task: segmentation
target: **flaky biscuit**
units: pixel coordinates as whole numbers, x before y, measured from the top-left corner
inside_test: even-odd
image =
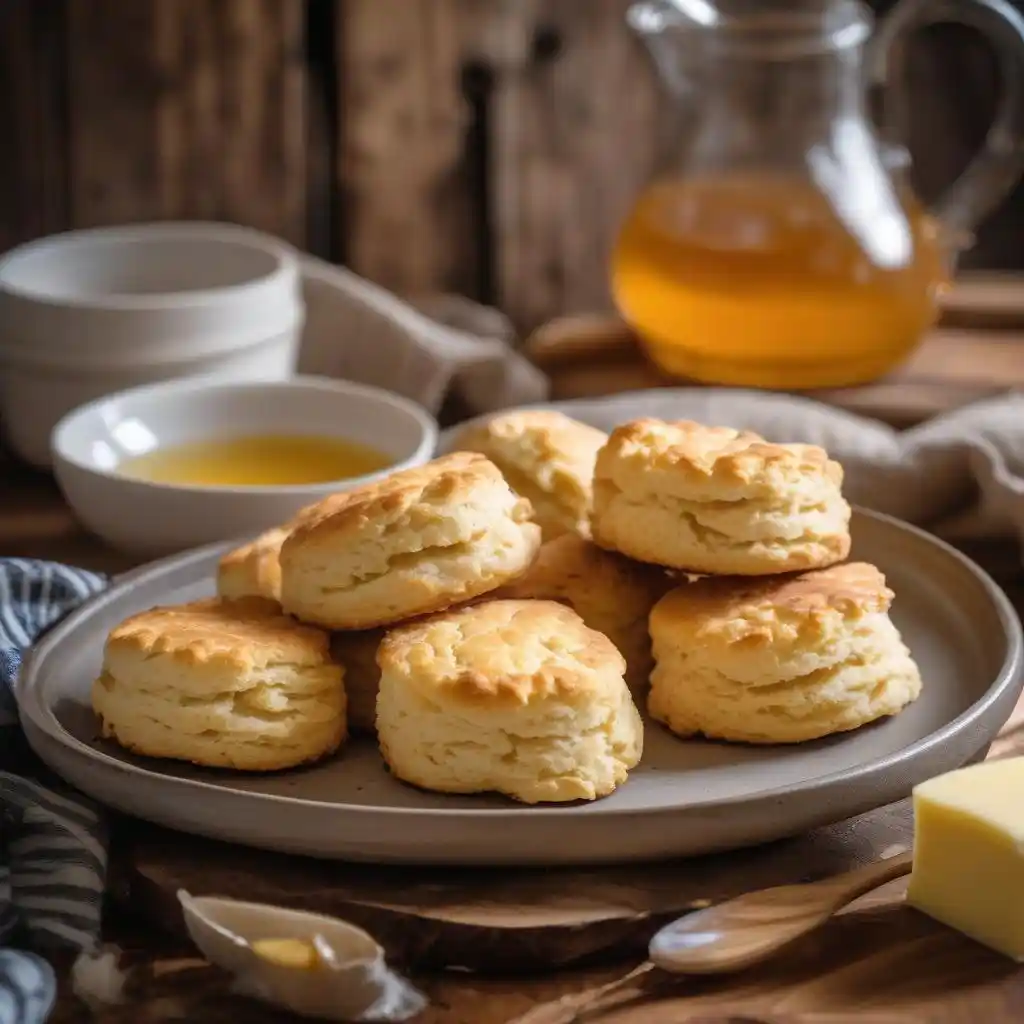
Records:
[[[640,560],[696,573],[762,575],[824,567],[838,562],[848,556],[850,507],[842,497],[842,468],[818,446],[797,444],[773,444],[752,433],[691,423],[640,419],[618,427],[598,456],[595,471],[592,529],[595,543]]]
[[[302,621],[341,630],[378,627],[434,611],[477,597],[522,574],[532,562],[540,546],[541,530],[532,520],[529,501],[515,495],[497,468],[482,455],[464,452],[451,454],[420,467],[399,472],[377,482],[328,499],[321,511],[308,510],[286,539],[280,551],[282,607]]]
[[[650,624],[655,662],[648,701],[649,714],[683,737],[698,734],[711,738],[763,744],[800,742],[854,729],[877,719],[895,714],[918,697],[922,685],[918,669],[888,613],[893,596],[877,568],[861,562],[769,579],[707,578],[676,588],[652,609]]]
[[[376,659],[378,648],[385,634],[383,629],[335,632],[331,636],[331,649],[333,657],[344,669],[348,724],[351,731],[373,735],[376,731],[376,706],[380,675]]]
[[[146,756],[182,760],[203,766],[253,771],[277,770],[316,760],[336,750],[346,736],[346,709],[342,669],[331,660],[327,634],[288,619],[274,602],[258,598],[231,600],[217,598],[173,607],[155,608],[127,619],[111,632],[106,642],[102,670],[92,688],[92,705],[101,722],[102,733],[130,751]]]
[[[607,638],[587,628],[571,608],[549,601],[487,601],[393,629],[383,640],[377,653],[381,675],[377,709],[378,738],[384,759],[398,778],[425,789],[453,793],[499,792],[525,803],[591,800],[611,793],[641,759],[643,725],[623,678],[624,659]]]
[[[279,561],[280,548],[289,531],[287,527],[277,527],[265,532],[252,541],[228,552],[219,561],[216,582],[218,595],[229,599],[252,596],[256,596],[279,601],[281,576]]]
[[[595,458],[608,437],[604,432],[552,410],[527,410],[506,412],[482,423],[471,424],[457,435],[454,444],[455,449],[480,452],[496,464],[515,491],[530,500],[545,539],[551,539],[567,532],[588,536]]]
[[[303,507],[284,524],[267,530],[251,541],[226,553],[219,561],[216,582],[218,595],[227,598],[257,596],[279,601],[281,584],[280,550],[289,533],[310,514],[322,514],[323,510],[338,500],[338,495],[332,495],[314,504]]]
[[[544,544],[535,562],[521,578],[495,592],[494,597],[517,599],[538,599],[558,601],[572,608],[588,627],[608,637],[624,657],[627,665],[626,680],[635,698],[640,699],[645,695],[653,662],[648,627],[648,616],[655,602],[677,583],[664,570],[628,559],[614,552],[607,551],[576,535],[566,534]]]

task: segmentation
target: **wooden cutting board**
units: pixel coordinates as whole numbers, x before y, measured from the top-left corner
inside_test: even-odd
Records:
[[[802,837],[753,850],[654,865],[549,870],[388,868],[316,861],[246,849],[135,824],[127,841],[116,844],[125,858],[118,871],[118,893],[165,928],[181,929],[176,893],[183,888],[196,895],[223,895],[327,913],[351,920],[372,932],[395,960],[433,969],[456,967],[488,972],[551,971],[593,960],[641,955],[655,929],[705,901],[717,901],[752,889],[828,876],[907,848],[912,836],[909,807],[905,802]]]
[[[945,298],[943,320],[902,367],[886,378],[861,387],[810,392],[810,396],[858,414],[875,417],[902,429],[942,413],[1013,389],[1024,388],[1024,274],[965,274]],[[552,397],[557,400],[604,395],[651,387],[681,386],[679,381],[669,379],[645,358],[631,331],[613,314],[589,314],[560,318],[545,325],[527,339],[523,350],[552,379]]]

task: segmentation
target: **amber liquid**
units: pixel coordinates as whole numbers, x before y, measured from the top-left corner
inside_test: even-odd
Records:
[[[309,484],[342,480],[379,471],[391,464],[392,459],[365,445],[339,438],[299,435],[252,435],[240,437],[213,439],[162,448],[127,460],[119,465],[118,470],[125,475],[154,482],[190,486],[272,486]]]
[[[654,183],[640,198],[621,231],[612,258],[612,284],[616,304],[663,370],[674,376],[727,385],[792,389],[847,386],[876,378],[903,360],[937,318],[937,299],[946,282],[946,264],[936,223],[909,196],[900,196],[902,214],[893,197],[872,215],[837,214],[837,206],[816,190],[791,181],[724,178]]]

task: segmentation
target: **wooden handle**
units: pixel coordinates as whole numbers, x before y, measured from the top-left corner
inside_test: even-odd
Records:
[[[751,892],[681,918],[662,929],[652,938],[649,949],[650,960],[664,970],[684,974],[718,974],[743,969],[765,960],[824,923],[838,910],[862,895],[908,872],[912,865],[912,853],[906,853],[830,878],[811,883],[775,887]]]

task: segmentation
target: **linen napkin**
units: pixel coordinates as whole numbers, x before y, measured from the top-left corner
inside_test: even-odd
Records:
[[[107,581],[100,575],[49,562],[0,558],[0,948],[0,1020],[0,1024],[38,1024],[45,1020],[56,997],[55,975],[45,960],[22,946],[44,951],[56,945],[91,951],[98,943],[107,858],[101,814],[91,802],[50,775],[24,742],[11,689],[24,650],[81,602],[104,587]]]
[[[548,395],[547,377],[511,346],[515,333],[509,321],[498,311],[457,296],[427,297],[416,304],[407,302],[350,271],[309,255],[301,259],[306,316],[298,367],[301,373],[342,378],[382,387],[412,399],[435,414],[448,394],[456,393],[471,412],[485,412],[513,405],[543,401]]]

